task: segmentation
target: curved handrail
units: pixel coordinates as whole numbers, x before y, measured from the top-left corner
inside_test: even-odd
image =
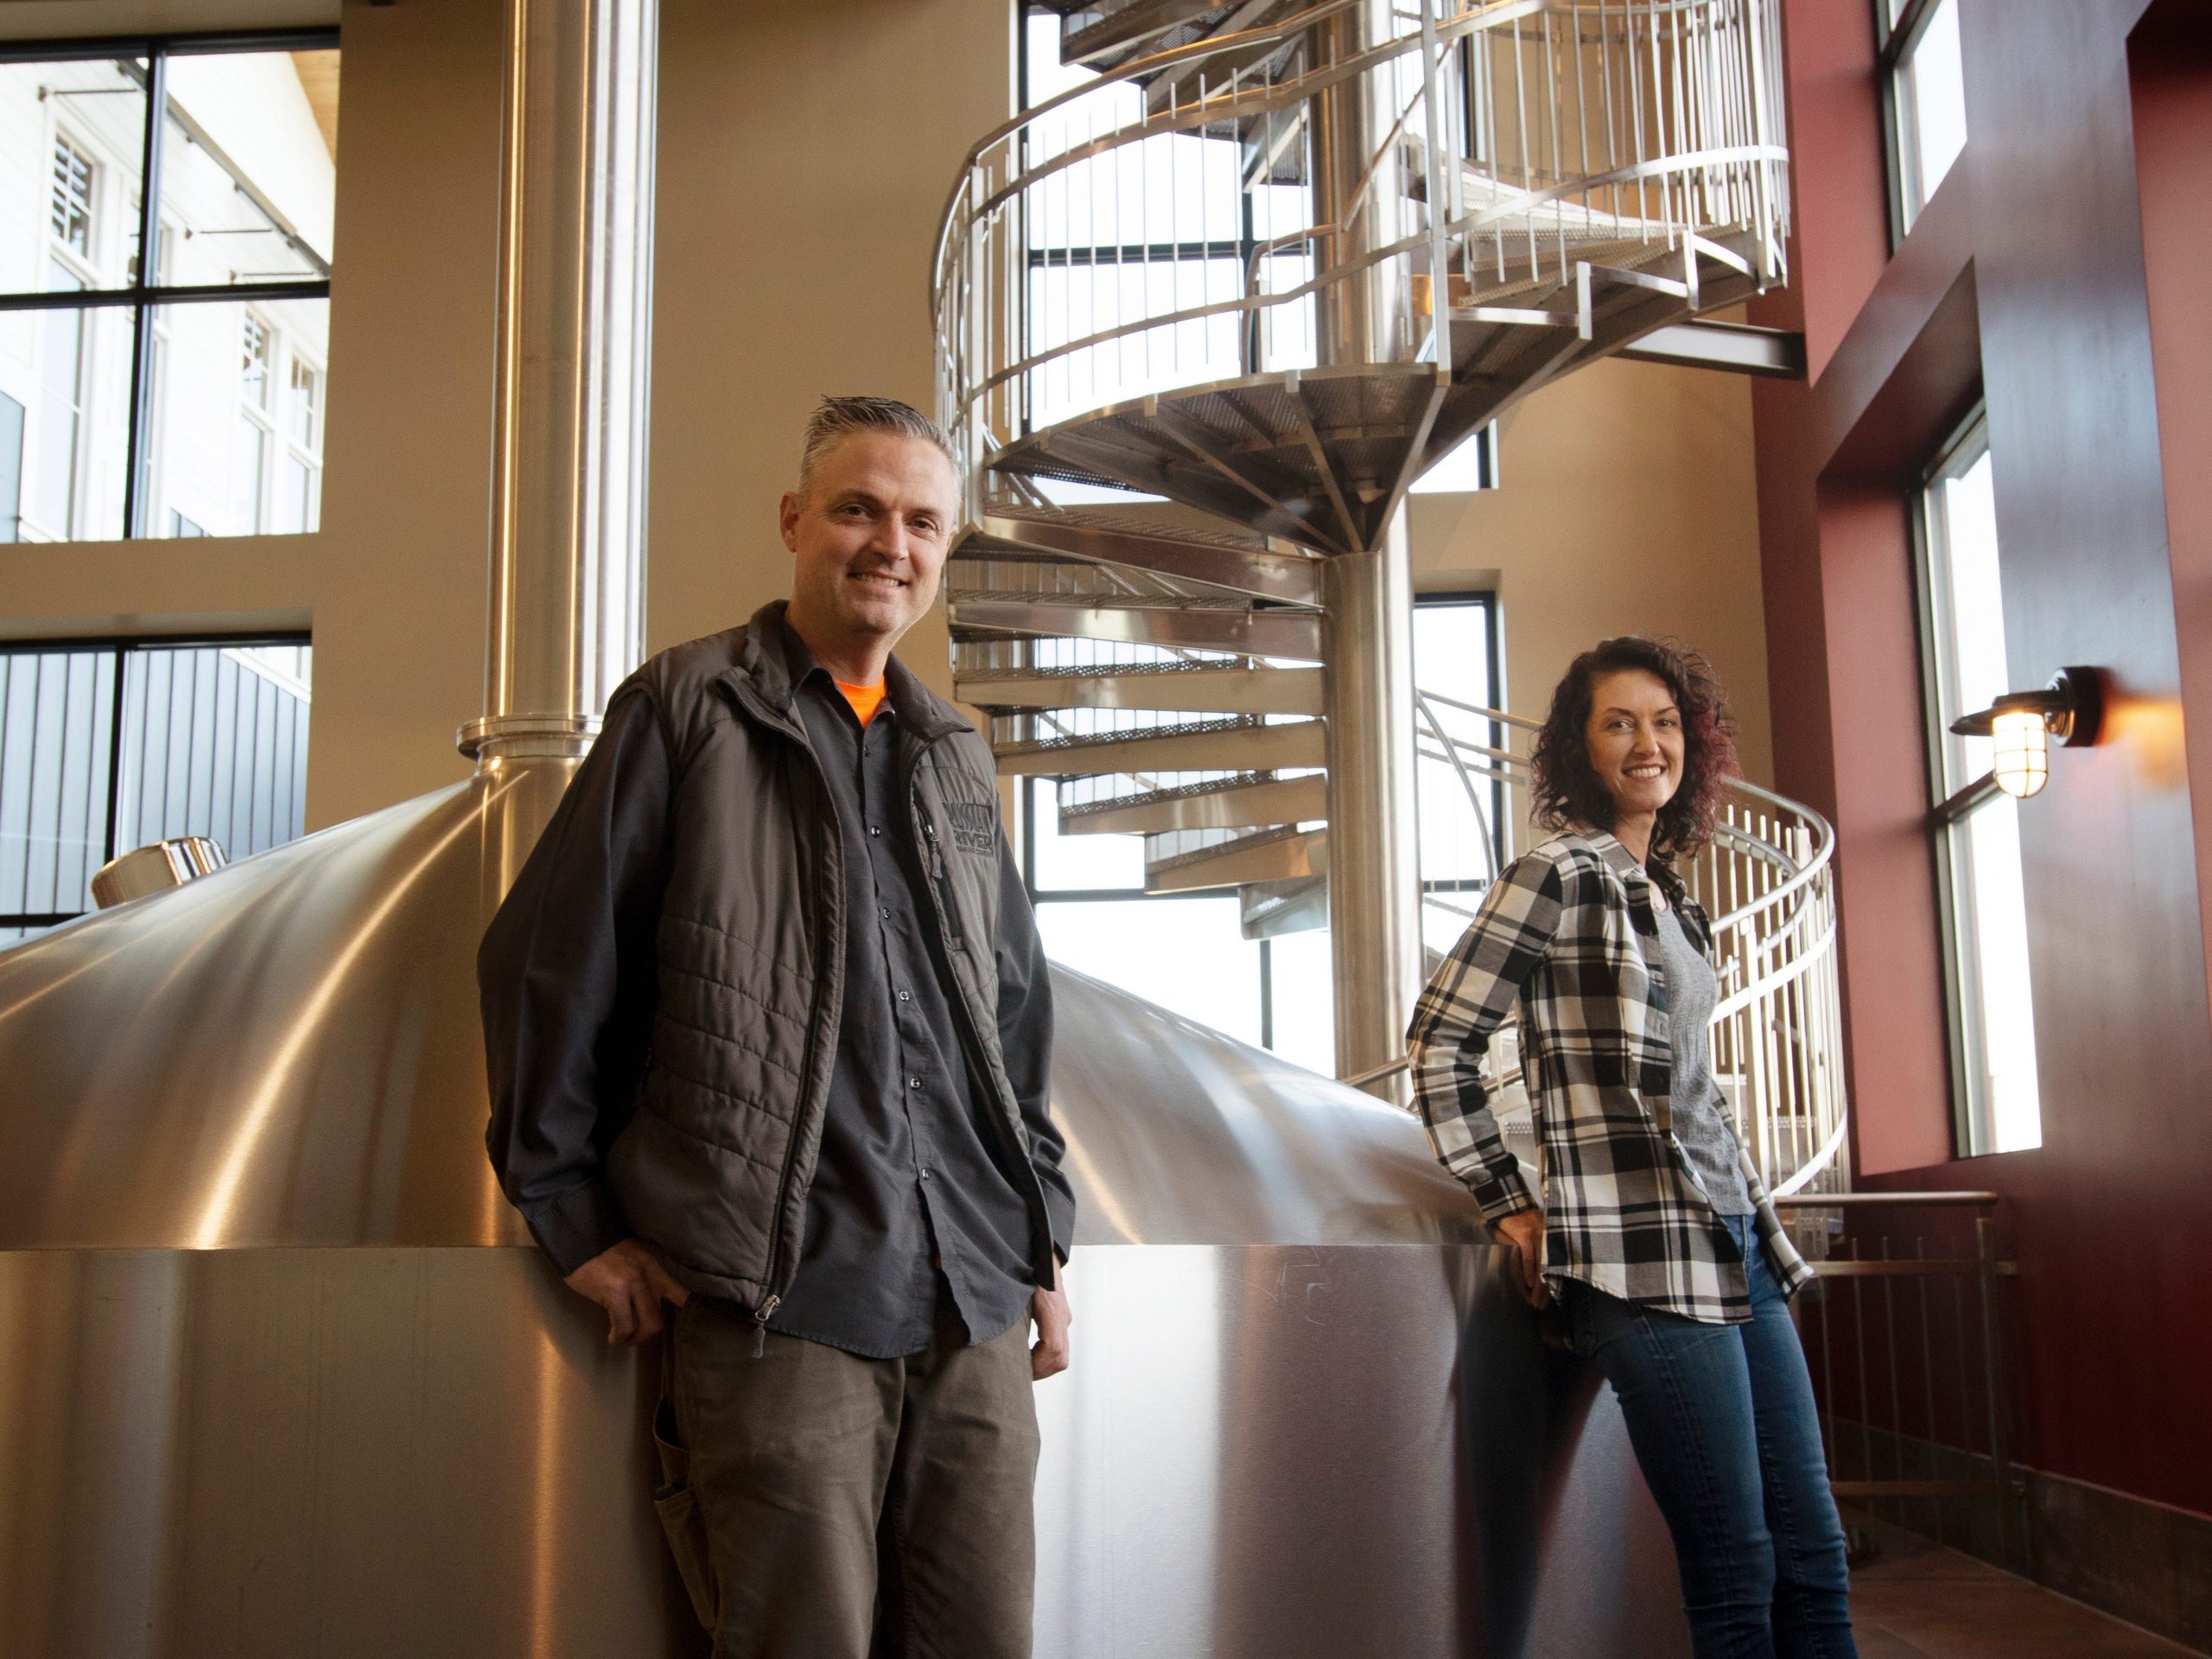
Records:
[[[1232,53],[1264,42],[1286,43],[1332,16],[1368,3],[1364,0],[1325,0],[1290,16],[1241,31],[1211,35],[1130,60],[1032,106],[992,129],[969,149],[959,165],[957,181],[948,195],[932,258],[932,302],[942,294],[943,261],[959,211],[960,198],[987,152],[1036,120],[1108,87],[1160,73],[1200,59]],[[1312,93],[1421,46],[1421,37],[1411,35],[1309,72],[1281,85],[1281,94],[1249,106],[1178,109],[1163,123],[1156,116],[1088,146],[1090,151],[1218,121],[1230,113],[1261,113],[1305,101]],[[1437,29],[1438,38],[1455,40],[1469,33],[1547,10],[1563,9],[1567,0],[1472,0],[1464,11]],[[1671,10],[1707,3],[1707,0],[1669,0],[1653,10]]]
[[[1772,58],[1779,45],[1774,0],[1643,0],[1617,10],[1578,0],[1423,0],[1420,25],[1337,55],[1286,60],[1285,49],[1359,0],[1320,0],[1287,17],[1135,57],[998,124],[969,149],[943,208],[931,257],[931,308],[940,352],[939,411],[971,467],[1033,432],[1038,377],[1053,365],[1083,377],[1135,340],[1168,342],[1233,317],[1237,373],[1262,373],[1262,320],[1365,281],[1400,321],[1377,359],[1420,361],[1435,301],[1421,299],[1414,276],[1427,268],[1431,296],[1503,293],[1534,281],[1575,282],[1578,247],[1640,243],[1694,250],[1681,292],[1698,309],[1697,259],[1713,259],[1764,285],[1779,272],[1787,227],[1786,156]],[[1281,291],[1260,291],[1250,276],[1228,297],[1203,281],[1195,295],[1179,283],[1114,304],[1122,316],[1060,340],[1024,321],[1030,270],[1052,270],[1053,244],[1032,239],[1044,187],[1057,176],[1114,158],[1110,183],[1098,173],[1059,196],[1128,210],[1122,160],[1154,139],[1273,118],[1357,77],[1370,77],[1397,118],[1348,199],[1312,206],[1312,225],[1237,238],[1274,247],[1310,241],[1320,256],[1311,276]],[[1073,143],[1059,124],[1084,99],[1170,76],[1164,109],[1141,105]],[[1400,189],[1405,219],[1381,224],[1380,157],[1402,143],[1421,147]],[[1466,115],[1444,119],[1447,88],[1467,81]],[[1211,252],[1143,256],[1152,268],[1211,259]],[[1313,346],[1300,343],[1278,367],[1312,366]],[[1476,200],[1462,200],[1462,165],[1481,175]],[[1134,246],[1119,221],[1090,241]],[[1515,42],[1463,54],[1469,39]],[[1033,136],[1050,147],[1033,158],[1023,140]],[[1077,305],[1065,321],[1091,322]],[[1197,96],[1174,96],[1192,78]]]
[[[1740,926],[1747,918],[1775,906],[1815,880],[1833,861],[1835,837],[1834,828],[1824,817],[1811,808],[1738,777],[1730,777],[1723,785],[1729,793],[1758,801],[1783,816],[1797,818],[1813,835],[1813,853],[1800,865],[1784,849],[1770,848],[1778,860],[1796,866],[1796,872],[1781,885],[1747,904],[1713,918],[1714,930]],[[1542,728],[1540,721],[1500,710],[1485,709],[1433,692],[1417,692],[1417,699],[1423,704],[1437,703],[1515,729],[1534,733]],[[1526,757],[1446,737],[1447,743],[1490,756],[1511,766],[1526,766]],[[1508,771],[1493,773],[1508,783],[1521,780]],[[1722,825],[1720,834],[1741,836],[1734,826]]]

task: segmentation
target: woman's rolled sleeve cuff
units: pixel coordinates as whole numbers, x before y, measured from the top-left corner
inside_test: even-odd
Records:
[[[1493,1173],[1469,1186],[1486,1225],[1492,1225],[1514,1214],[1537,1208],[1536,1200],[1517,1166],[1508,1173]]]
[[[564,1278],[633,1232],[604,1184],[594,1179],[558,1194],[523,1206],[525,1220],[535,1240],[554,1262]]]

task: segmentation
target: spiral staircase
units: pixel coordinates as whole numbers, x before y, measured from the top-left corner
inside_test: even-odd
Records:
[[[1495,479],[1497,416],[1554,378],[1783,281],[1788,194],[1776,0],[1415,0],[1093,1],[1057,4],[1061,85],[975,146],[946,206],[933,276],[940,415],[961,450],[970,496],[946,582],[957,693],[986,712],[1002,774],[1054,779],[1059,831],[1144,836],[1146,891],[1234,890],[1249,938],[1330,923],[1332,563],[1402,549],[1402,509],[1414,480],[1465,443]],[[1835,1179],[1843,1111],[1825,823],[1806,810],[1745,787],[1696,877],[1722,926],[1725,989],[1719,1034],[1749,1144],[1777,1185]],[[1507,715],[1414,694],[1398,741],[1433,788],[1420,789],[1421,859],[1495,868],[1516,849],[1526,772]],[[1479,880],[1422,881],[1428,944],[1455,930]]]

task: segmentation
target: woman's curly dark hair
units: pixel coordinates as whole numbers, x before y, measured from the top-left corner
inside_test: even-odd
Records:
[[[1636,636],[1608,639],[1576,658],[1554,691],[1550,710],[1531,750],[1536,822],[1554,830],[1579,824],[1610,830],[1616,814],[1612,798],[1590,763],[1586,736],[1597,677],[1622,671],[1641,670],[1666,683],[1682,718],[1684,748],[1682,776],[1675,794],[1658,812],[1650,851],[1663,862],[1695,855],[1712,839],[1720,806],[1723,780],[1739,772],[1735,739],[1738,728],[1712,666],[1700,654],[1679,644]]]

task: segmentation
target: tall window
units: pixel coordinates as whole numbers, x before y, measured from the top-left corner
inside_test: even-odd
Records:
[[[0,393],[0,543],[18,540],[19,531],[26,419],[24,405],[3,393]]]
[[[1889,117],[1894,235],[1901,240],[1963,150],[1967,136],[1958,0],[1875,0]]]
[[[296,839],[303,832],[312,652],[305,639],[289,637],[202,642],[119,642],[17,645],[0,650],[0,948],[90,910],[89,880],[107,860],[152,841],[188,835],[212,836],[235,859]]]
[[[22,477],[4,534],[12,540],[54,541],[168,536],[182,522],[218,536],[314,528],[319,516],[320,421],[327,349],[337,86],[335,30],[80,44],[0,43],[0,397],[25,411],[23,432],[0,431],[0,477]],[[257,334],[263,361],[260,403],[241,401],[238,359],[243,339],[251,382]],[[305,397],[314,415],[302,426],[291,405]]]
[[[1053,961],[1107,982],[1200,1023],[1325,1073],[1333,1071],[1332,1014],[1325,931],[1253,940],[1243,933],[1241,899],[1234,889],[1150,895],[1144,891],[1144,838],[1137,835],[1070,833],[1059,823],[1054,779],[1023,779],[1020,842],[1025,871],[1046,952]]]
[[[1413,620],[1414,668],[1424,703],[1416,725],[1416,786],[1423,940],[1430,950],[1446,952],[1458,941],[1495,874],[1513,852],[1507,797],[1501,783],[1473,769],[1479,758],[1455,747],[1463,744],[1490,749],[1507,747],[1494,721],[1473,711],[1503,707],[1496,597],[1486,591],[1424,593],[1417,597]]]
[[[2040,1108],[2018,803],[1990,781],[1990,740],[1954,736],[1947,728],[1957,716],[1988,707],[2013,684],[2007,660],[1992,461],[1984,425],[1978,418],[1931,470],[1919,503],[1923,653],[1932,793],[1940,804],[1930,817],[1942,908],[1951,1014],[1954,1095],[1962,1155],[2017,1150],[2040,1145]]]

